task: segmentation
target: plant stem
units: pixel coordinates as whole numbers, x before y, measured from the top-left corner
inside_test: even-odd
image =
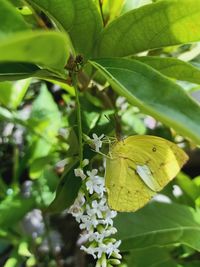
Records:
[[[72,83],[75,90],[76,101],[77,109],[77,116],[78,130],[79,146],[79,155],[80,167],[82,167],[83,155],[83,151],[82,134],[82,130],[81,113],[81,108],[80,104],[79,97],[78,87],[77,78],[76,74],[72,74]]]
[[[103,1],[101,0],[99,0],[99,5],[102,19],[104,25],[104,27],[106,23],[104,18],[103,9]]]

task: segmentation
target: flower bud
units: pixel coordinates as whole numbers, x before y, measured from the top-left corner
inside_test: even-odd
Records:
[[[101,266],[103,267],[107,267],[107,260],[105,254],[102,254],[101,261]]]
[[[121,261],[117,259],[109,259],[108,262],[113,265],[117,265],[121,264]]]
[[[99,260],[97,261],[95,267],[101,267],[101,259],[97,259]]]
[[[119,253],[115,252],[114,251],[111,255],[111,257],[119,259],[122,259],[122,257]]]

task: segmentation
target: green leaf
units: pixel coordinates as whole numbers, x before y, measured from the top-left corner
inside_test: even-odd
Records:
[[[69,87],[66,83],[66,74],[64,73],[59,73],[56,71],[51,71],[46,69],[42,69],[37,66],[33,64],[28,63],[8,62],[4,63],[0,63],[0,81],[14,81],[27,78],[34,77],[52,82],[58,84],[63,88],[69,89]]]
[[[56,138],[58,131],[62,124],[61,119],[61,115],[56,104],[53,99],[51,94],[48,91],[44,83],[41,88],[40,93],[33,103],[31,114],[28,123],[31,128],[36,132],[29,135],[30,153],[30,157],[31,161],[37,158],[44,157],[48,155],[53,145],[56,144],[57,139]],[[34,133],[39,133],[37,134]]]
[[[11,34],[17,32],[29,29],[29,28],[25,22],[22,17],[14,6],[12,6],[9,2],[5,0],[1,0],[0,11],[1,22],[0,25],[0,38],[1,40]]]
[[[90,56],[93,50],[94,44],[98,37],[102,29],[102,23],[100,15],[96,6],[92,0],[81,0],[77,1],[71,0],[63,1],[65,0],[28,0],[29,3],[39,8],[56,23],[59,28],[63,29],[68,32],[71,38],[73,45],[77,52],[82,53],[84,57]]]
[[[4,105],[8,108],[15,109],[20,105],[23,98],[30,84],[30,79],[25,79],[27,80],[23,80],[12,83],[13,82],[1,82],[0,85],[0,103]]]
[[[0,81],[10,81],[22,79],[28,78],[34,73],[41,70],[40,69],[38,66],[37,66],[33,64],[27,63],[8,62],[7,62],[5,63],[0,63]]]
[[[144,57],[133,57],[133,58],[151,66],[153,68],[157,70],[163,74],[169,77],[174,78],[178,80],[188,81],[188,82],[200,84],[200,69],[192,65],[191,64],[175,58],[169,57],[162,57],[146,56]]]
[[[126,56],[150,49],[182,44],[191,42],[200,41],[200,22],[199,18],[200,14],[200,4],[199,0],[165,0],[163,1],[158,1],[155,3],[143,6],[142,7],[131,11],[121,16],[106,27],[104,31],[102,32],[97,49],[97,56],[99,57]]]
[[[48,208],[47,211],[51,213],[58,213],[68,208],[73,204],[76,197],[81,186],[82,181],[79,177],[75,177],[74,173],[74,169],[78,162],[76,158],[71,164],[65,171],[59,183],[58,187],[56,191],[56,196],[55,198]]]
[[[112,59],[99,59],[91,62],[108,80],[119,95],[125,96],[130,103],[139,107],[143,112],[153,116],[157,119],[178,131],[182,136],[187,136],[196,142],[200,144],[200,105],[187,95],[180,86],[176,84],[150,67],[140,62],[134,60],[115,58]]]
[[[195,211],[195,210],[186,206],[175,204],[152,203],[144,208],[134,213],[123,213],[119,214],[115,220],[114,225],[118,229],[117,238],[122,240],[121,250],[126,251],[134,249],[142,249],[150,247],[154,247],[167,246],[173,244],[184,244],[200,252],[200,210]]]
[[[12,228],[10,227],[16,226],[16,222],[17,223],[24,217],[26,213],[33,209],[36,205],[36,201],[34,197],[27,198],[23,198],[19,193],[18,195],[14,195],[8,196],[0,203],[0,214],[1,212],[0,221],[0,228],[3,229]]]
[[[9,257],[6,262],[5,261],[4,267],[20,267],[23,262],[23,258],[19,255],[17,249],[13,249],[11,255],[10,253]]]
[[[188,176],[183,173],[179,173],[177,177],[176,178],[176,182],[181,188],[188,197],[195,202],[195,201],[200,195],[200,190],[193,180]]]
[[[32,32],[26,31],[20,33],[14,34],[3,40],[0,44],[0,62],[21,62],[32,63],[40,65],[47,68],[47,69],[51,69],[63,71],[65,65],[69,56],[69,48],[68,50],[69,45],[67,39],[64,34],[56,32],[52,32],[38,31]]]
[[[145,266],[152,267],[177,267],[177,265],[173,259],[171,257],[169,251],[165,248],[159,248],[151,247],[153,248],[148,248],[141,250],[135,250],[131,251],[131,253],[128,258],[128,266],[131,267],[147,267]],[[144,256],[145,254],[145,258]]]
[[[150,0],[133,0],[135,1],[129,0],[125,0],[125,2],[123,8],[122,13],[125,13],[133,9],[137,8],[146,4],[152,3],[154,1]]]
[[[104,20],[107,22],[109,22],[113,20],[120,15],[121,11],[125,1],[123,0],[104,0],[103,3],[103,8]],[[98,4],[99,6],[99,2],[98,0]]]

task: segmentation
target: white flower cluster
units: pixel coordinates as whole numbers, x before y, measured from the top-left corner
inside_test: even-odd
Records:
[[[82,250],[91,255],[97,260],[96,267],[101,267],[107,266],[109,267],[119,265],[121,257],[118,248],[122,242],[110,237],[112,235],[116,233],[117,229],[113,225],[113,219],[117,214],[117,212],[112,210],[108,207],[105,195],[105,185],[104,178],[97,175],[98,170],[94,169],[85,173],[82,169],[75,169],[75,175],[81,177],[85,186],[86,190],[86,194],[82,191],[80,191],[77,198],[74,203],[70,208],[68,212],[72,214],[80,225],[80,229],[83,230],[83,234],[81,236],[81,240],[86,242],[86,244],[81,246]],[[87,200],[85,199],[87,194]]]

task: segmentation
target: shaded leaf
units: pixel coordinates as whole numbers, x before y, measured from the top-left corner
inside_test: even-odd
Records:
[[[177,267],[177,265],[173,259],[171,257],[169,251],[165,248],[159,248],[151,247],[153,248],[148,248],[141,250],[133,250],[129,256],[128,261],[128,266],[133,267],[147,267],[145,266],[152,267]]]
[[[118,230],[117,237],[122,240],[121,250],[125,251],[135,249],[142,249],[150,247],[165,246],[173,244],[184,244],[200,252],[200,212],[186,206],[175,204],[151,203],[142,209],[134,213],[123,213],[119,214],[115,220],[115,226]]]
[[[59,28],[63,29],[68,32],[71,38],[73,45],[77,52],[82,53],[84,57],[91,56],[93,49],[94,44],[102,29],[102,23],[101,18],[96,6],[92,0],[78,0],[80,1],[69,0],[65,1],[61,0],[52,0],[48,1],[44,0],[28,0],[29,3],[41,9],[45,13],[56,23]]]
[[[81,178],[77,177],[75,177],[74,173],[74,169],[78,162],[76,158],[67,168],[60,181],[57,188],[56,192],[56,196],[55,198],[48,208],[47,211],[53,213],[57,213],[62,211],[71,206],[74,202],[75,198],[76,198],[82,182]]]

